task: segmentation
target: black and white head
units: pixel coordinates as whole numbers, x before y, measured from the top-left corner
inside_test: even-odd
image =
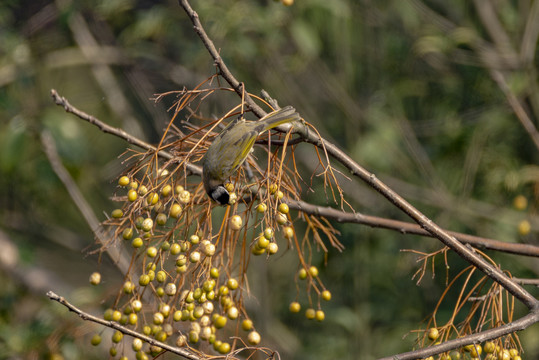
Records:
[[[230,194],[222,184],[211,189],[210,196],[212,199],[222,205],[227,205],[229,204]]]

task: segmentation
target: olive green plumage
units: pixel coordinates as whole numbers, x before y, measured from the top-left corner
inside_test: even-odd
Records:
[[[208,195],[214,200],[223,205],[228,204],[229,196],[228,191],[224,188],[223,184],[244,162],[252,148],[258,136],[265,131],[269,130],[283,124],[301,120],[299,115],[292,106],[288,106],[269,114],[257,121],[247,121],[243,119],[238,119],[232,122],[215,138],[202,159],[202,163],[203,171],[202,176],[203,184]]]

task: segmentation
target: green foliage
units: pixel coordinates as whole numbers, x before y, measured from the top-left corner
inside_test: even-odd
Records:
[[[344,148],[350,155],[447,229],[514,242],[529,242],[536,238],[536,222],[531,236],[518,235],[517,224],[537,212],[537,150],[473,47],[478,38],[491,41],[470,1],[453,1],[452,6],[424,1],[457,26],[444,31],[409,1],[298,0],[291,8],[272,1],[205,0],[192,4],[231,70],[253,94],[264,88],[283,106],[291,104],[326,136]],[[49,258],[57,238],[75,233],[82,246],[64,240],[64,268],[76,272],[80,263],[92,261],[81,256],[81,250],[94,244],[91,232],[43,154],[39,138],[44,128],[52,133],[64,163],[102,221],[102,210],[111,208],[112,181],[125,168],[117,158],[128,145],[69,115],[50,101],[49,90],[54,87],[74,105],[112,125],[121,127],[150,142],[156,143],[170,115],[167,101],[154,105],[149,99],[159,92],[193,87],[216,71],[208,55],[176,1],[148,2],[129,0],[42,2],[29,6],[28,2],[4,1],[0,4],[0,228],[11,238],[25,238],[17,243],[28,261]],[[271,272],[273,314],[281,317],[267,321],[267,334],[285,332],[281,352],[291,359],[369,359],[411,349],[415,336],[400,340],[407,331],[421,327],[420,321],[431,313],[445,285],[445,268],[440,260],[433,280],[429,272],[419,287],[410,278],[418,267],[413,254],[399,252],[402,248],[437,249],[438,243],[434,240],[348,225],[340,227],[346,251],[332,254],[317,265],[333,296],[324,324],[315,324],[287,310],[296,290],[279,275],[297,270],[295,261]],[[0,336],[13,335],[0,349],[0,357],[11,356],[29,347],[45,358],[49,350],[44,346],[53,330],[64,329],[71,317],[47,318],[43,315],[58,305],[42,302],[32,305],[39,316],[32,324],[12,315],[19,302],[33,298],[5,269]],[[527,104],[537,120],[536,61],[527,68],[506,71],[509,88]],[[526,3],[502,2],[497,17],[518,50],[526,21]],[[390,203],[360,186],[347,192],[356,211],[386,217],[400,216]],[[75,15],[81,15],[101,49],[97,56],[85,57],[71,21]],[[494,258],[517,277],[537,277],[526,259],[499,254]],[[126,99],[127,111],[107,96],[107,85],[96,78],[104,65],[112,71],[114,83]],[[537,327],[526,330],[521,338],[528,359],[537,357]],[[512,209],[512,199],[520,193],[527,197],[531,207],[521,212]],[[86,340],[67,338],[78,355],[89,345],[89,335]],[[227,97],[210,99],[210,113],[220,114]],[[317,188],[307,199],[323,204],[327,201],[323,190]],[[86,273],[70,279],[72,289],[85,286]],[[299,162],[310,182],[309,158]],[[451,256],[451,273],[465,264]],[[444,303],[450,304],[459,295],[452,292]],[[128,120],[131,116],[140,127],[138,131]]]

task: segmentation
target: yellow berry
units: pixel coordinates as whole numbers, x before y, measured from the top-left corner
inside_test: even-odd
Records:
[[[94,334],[91,340],[91,344],[94,346],[96,346],[100,344],[101,342],[101,336],[98,334]]]
[[[153,226],[153,221],[151,218],[147,218],[143,220],[142,225],[142,230],[146,232],[148,232],[152,230]]]
[[[128,199],[130,202],[134,202],[138,197],[137,191],[133,189],[130,189],[128,192],[127,197],[128,195]]]
[[[194,251],[190,254],[189,259],[191,263],[198,263],[196,262],[200,261],[201,255],[198,251]]]
[[[176,346],[181,347],[185,347],[187,344],[187,337],[185,335],[181,335],[177,338],[176,342]]]
[[[294,0],[281,0],[282,4],[285,6],[292,6],[294,2]]]
[[[131,228],[127,228],[122,232],[122,236],[124,240],[130,240],[132,238],[133,234],[133,230]]]
[[[280,213],[287,214],[289,213],[289,207],[286,203],[282,203],[278,206],[278,210]]]
[[[321,294],[323,300],[328,301],[332,300],[331,299],[331,292],[328,290],[324,290]]]
[[[305,268],[301,268],[298,272],[299,279],[303,280],[307,278],[307,270]]]
[[[123,286],[123,292],[126,294],[130,294],[134,291],[135,287],[135,284],[130,281],[126,281]]]
[[[270,243],[270,242],[266,237],[262,236],[260,236],[257,241],[256,244],[260,249],[266,249]]]
[[[283,233],[285,238],[288,239],[292,239],[294,235],[294,231],[292,227],[288,226],[287,226],[283,228]]]
[[[529,234],[531,230],[531,225],[528,220],[523,220],[519,223],[518,227],[518,231],[521,236],[524,236]]]
[[[519,195],[515,197],[513,201],[513,206],[518,210],[524,210],[527,208],[528,202],[527,198],[526,197],[522,195]]]
[[[150,205],[155,205],[159,201],[159,197],[157,193],[152,192],[152,193],[149,194],[146,200],[147,204]]]
[[[265,253],[266,251],[266,249],[261,248],[256,245],[252,247],[251,248],[251,253],[256,256],[259,256]]]
[[[483,347],[483,350],[488,354],[495,353],[493,352],[497,349],[496,348],[495,344],[491,341],[486,341]]]
[[[165,177],[169,175],[169,171],[166,169],[159,169],[158,172],[157,171],[159,177]]]
[[[250,344],[255,345],[259,344],[261,340],[261,337],[259,333],[255,331],[251,331],[248,335],[247,339]]]
[[[273,237],[274,233],[273,229],[268,227],[269,228],[265,228],[264,231],[263,235],[266,239],[271,240]]]
[[[276,220],[279,225],[285,225],[288,221],[288,219],[286,215],[280,212],[278,212],[276,216]]]
[[[246,331],[248,331],[252,329],[253,328],[253,324],[252,320],[248,319],[246,319],[242,321],[242,329]]]
[[[125,176],[121,176],[118,181],[118,185],[123,187],[129,185],[130,181],[129,177]]]
[[[428,337],[429,339],[434,341],[434,340],[438,339],[439,335],[439,332],[437,328],[430,328],[428,332]]]
[[[242,228],[242,219],[239,215],[235,215],[231,217],[230,221],[230,225],[231,229],[236,231]]]
[[[325,313],[321,310],[317,310],[315,314],[315,319],[320,322],[323,321],[324,321],[325,317]]]
[[[234,185],[231,183],[228,183],[224,184],[225,189],[230,193],[233,192],[234,189]]]
[[[264,213],[267,209],[267,205],[265,203],[261,203],[257,206],[256,211],[260,213]]]
[[[142,186],[138,187],[138,193],[142,196],[146,195],[148,192],[148,190],[146,186],[144,185],[140,185]]]
[[[132,240],[132,247],[137,248],[139,248],[143,246],[143,240],[139,237],[138,237]]]
[[[279,192],[278,190],[275,194],[275,198],[277,198],[279,200],[283,198],[284,197],[284,193],[283,192],[279,190]]]
[[[472,358],[478,358],[481,354],[482,352],[482,348],[480,344],[474,344],[470,350],[470,354]]]
[[[176,203],[174,203],[170,208],[169,215],[174,218],[179,218],[182,212],[182,208],[180,204]]]
[[[229,192],[229,200],[228,204],[230,205],[234,205],[237,201],[238,196],[237,195],[235,192],[231,192],[230,194]]]
[[[316,315],[316,311],[312,308],[308,308],[305,313],[306,318],[310,320],[314,319]]]
[[[118,320],[119,322],[122,316],[121,312],[117,310],[114,310],[112,314],[112,321],[118,322]]]
[[[186,204],[190,202],[191,196],[190,192],[185,190],[184,190],[180,192],[178,196],[178,201],[179,199],[180,203]]]
[[[227,321],[227,319],[225,316],[219,315],[218,316],[215,321],[214,319],[213,325],[218,329],[222,328],[226,325]]]
[[[229,278],[227,282],[227,286],[230,290],[234,290],[238,288],[239,285],[237,280],[233,278]]]
[[[147,251],[147,255],[152,258],[157,256],[158,251],[157,248],[152,246],[153,247],[148,247]]]
[[[161,190],[161,192],[162,196],[166,197],[169,196],[172,190],[172,186],[170,185],[165,185]]]
[[[271,255],[272,255],[278,252],[278,247],[277,243],[273,242],[272,242],[268,245],[267,250],[268,254]]]
[[[156,217],[156,222],[157,224],[162,226],[166,224],[167,220],[167,215],[163,213],[159,213]]]
[[[143,344],[142,340],[138,338],[134,338],[132,344],[132,349],[137,352],[138,351],[142,349]]]
[[[101,274],[99,272],[95,272],[91,274],[89,280],[92,285],[98,285],[100,283],[101,279]]]
[[[149,284],[151,280],[149,275],[145,274],[144,274],[139,277],[139,285],[141,286],[145,286]]]
[[[218,352],[222,354],[226,354],[226,353],[230,352],[231,347],[229,343],[223,342],[219,347]]]
[[[239,314],[239,310],[234,305],[227,310],[227,315],[229,319],[234,320],[238,318]]]
[[[112,338],[112,342],[117,343],[119,343],[123,338],[123,333],[117,330],[113,335]]]
[[[153,322],[155,325],[159,325],[163,323],[164,321],[164,315],[162,313],[158,312],[155,312],[153,316]]]
[[[269,188],[270,195],[271,194],[275,194],[277,192],[278,188],[277,184],[271,184]]]
[[[318,267],[312,266],[309,268],[309,272],[312,277],[317,277],[319,273],[318,269],[316,268]]]
[[[300,303],[295,301],[290,303],[289,308],[290,312],[294,313],[298,313],[301,309],[301,305],[299,304]]]
[[[111,216],[114,218],[120,218],[122,217],[124,213],[123,212],[121,209],[115,209],[111,212]]]

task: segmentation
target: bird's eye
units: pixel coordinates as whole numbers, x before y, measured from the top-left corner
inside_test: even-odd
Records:
[[[228,191],[226,190],[224,186],[220,185],[214,189],[211,195],[212,198],[217,202],[222,205],[228,205],[230,196]]]

